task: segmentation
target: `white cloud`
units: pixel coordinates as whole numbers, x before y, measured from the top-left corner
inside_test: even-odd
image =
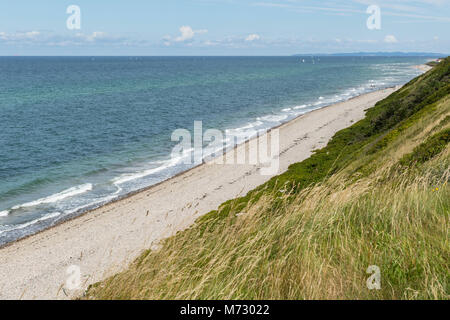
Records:
[[[386,35],[385,39],[384,37],[384,42],[389,43],[397,43],[398,41],[394,35]]]
[[[259,40],[262,38],[257,34],[252,34],[248,35],[245,39],[245,41],[251,42],[254,41]]]
[[[438,41],[439,39],[439,37],[438,36],[434,36],[433,39],[433,40]]]
[[[40,35],[40,32],[38,31],[32,31],[24,33],[25,37],[29,38],[33,38]]]
[[[97,31],[90,34],[88,35],[80,33],[76,34],[76,37],[86,41],[89,42],[95,42],[96,40],[105,39],[107,38],[107,34],[105,32],[101,32]]]
[[[179,42],[177,43],[182,43],[187,42],[188,45],[194,38],[196,34],[203,34],[208,32],[208,30],[204,29],[197,30],[193,30],[191,26],[180,26],[179,30],[181,34],[173,39],[170,35],[167,35],[162,38],[162,42],[164,46],[170,46],[174,43]]]
[[[183,26],[181,27],[180,28],[181,36],[175,38],[175,41],[180,42],[182,42],[193,38],[195,34],[195,33],[190,26]]]
[[[193,30],[192,27],[188,26],[181,26],[179,30],[181,34],[181,35],[175,38],[174,41],[179,42],[185,42],[185,41],[193,39],[196,34],[203,34],[208,32],[209,31],[204,29],[200,30]]]
[[[87,34],[81,33],[61,35],[50,32],[29,31],[27,32],[18,32],[12,33],[0,32],[0,42],[4,42],[8,45],[31,45],[54,46],[62,47],[60,46],[106,45],[113,45],[115,46],[120,45],[139,44],[139,41],[137,41],[113,35],[109,35],[105,32],[97,31]]]
[[[0,32],[0,39],[2,40],[9,41],[28,40],[35,40],[41,33],[38,31],[30,31],[28,32],[20,32],[12,33]]]

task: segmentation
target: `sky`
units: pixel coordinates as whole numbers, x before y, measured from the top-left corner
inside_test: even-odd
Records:
[[[16,55],[20,56],[33,55],[55,56],[66,55],[137,55],[144,56],[189,55],[205,56],[210,55],[288,55],[297,54],[388,51],[396,51],[450,53],[450,0],[220,0],[70,0],[16,0],[12,1],[0,0],[0,56]]]

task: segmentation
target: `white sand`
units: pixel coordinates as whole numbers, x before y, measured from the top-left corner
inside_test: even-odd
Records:
[[[109,204],[69,221],[0,249],[0,299],[67,299],[80,294],[91,284],[122,270],[144,250],[156,245],[158,241],[190,226],[201,215],[215,209],[225,201],[246,193],[271,178],[260,174],[257,165],[229,165],[207,164],[193,169],[158,185],[116,202]],[[301,161],[310,156],[312,150],[324,147],[329,139],[338,131],[363,118],[365,110],[392,93],[395,89],[387,89],[371,93],[306,114],[280,127],[280,173],[285,171],[290,164]],[[72,264],[80,267],[82,278],[81,290],[72,290],[65,284],[68,278],[67,269]],[[250,145],[247,143],[236,148],[239,153]]]

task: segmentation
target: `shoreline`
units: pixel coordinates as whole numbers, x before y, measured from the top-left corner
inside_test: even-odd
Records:
[[[217,159],[213,159],[206,162],[203,159],[203,162],[184,171],[182,171],[166,179],[153,184],[127,193],[117,197],[102,204],[98,205],[87,206],[88,209],[81,209],[72,213],[66,217],[55,223],[55,224],[41,230],[0,245],[0,250],[21,241],[34,236],[83,216],[101,208],[129,198],[142,192],[145,192],[166,182],[188,173],[196,168],[207,165]],[[306,112],[288,120],[266,130],[261,137],[265,136],[275,129],[279,129],[288,124],[308,114],[331,107],[337,104],[345,103],[352,100],[372,93],[389,89],[393,89],[401,87],[401,85],[391,86],[376,90],[364,93],[360,95],[352,97],[344,101],[334,103]],[[240,147],[249,143],[258,137],[253,137],[250,139],[242,142],[227,150],[223,149],[223,156],[228,153],[235,152]],[[423,65],[412,66],[425,72],[431,69],[431,67]],[[281,175],[281,172],[277,173]]]
[[[420,65],[415,65],[411,67],[415,69],[416,69],[425,73],[426,72],[432,69],[432,67],[428,65],[424,64]]]
[[[125,268],[144,250],[154,247],[161,240],[192,225],[196,219],[212,210],[225,201],[246,193],[274,176],[261,176],[253,165],[216,165],[212,159],[155,184],[127,194],[95,208],[61,221],[49,228],[6,244],[0,248],[0,256],[2,260],[0,279],[0,298],[12,299],[17,298],[35,299],[33,298],[65,299],[79,295],[90,284],[96,282]],[[263,138],[274,129],[280,129],[280,169],[276,175],[285,171],[290,164],[301,161],[310,156],[312,150],[323,147],[336,132],[363,118],[367,109],[399,88],[398,86],[366,93],[347,100],[305,113],[268,130],[266,134],[251,139],[231,148],[227,152],[246,152],[252,140]],[[82,276],[82,289],[67,293],[64,287],[65,271],[69,265],[80,265]],[[174,193],[181,196],[176,199]],[[138,220],[141,224],[133,225]],[[97,222],[103,220],[103,224]]]

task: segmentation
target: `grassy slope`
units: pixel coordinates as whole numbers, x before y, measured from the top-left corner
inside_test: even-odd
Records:
[[[341,298],[374,299],[449,298],[449,259],[450,253],[448,240],[450,201],[449,177],[450,95],[450,57],[431,71],[415,79],[368,111],[365,119],[337,133],[325,148],[318,151],[309,159],[291,166],[288,171],[254,190],[244,197],[224,203],[219,209],[204,216],[192,227],[164,241],[158,251],[147,251],[126,271],[93,286],[88,291],[87,298],[114,299],[172,299],[176,298],[211,299],[320,299]],[[382,290],[369,291],[366,286],[366,270],[369,265],[377,265],[381,268]]]

